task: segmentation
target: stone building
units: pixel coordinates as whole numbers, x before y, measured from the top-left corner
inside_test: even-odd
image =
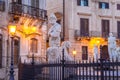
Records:
[[[100,52],[100,45],[104,46],[102,48],[102,50],[101,57],[106,59],[109,58],[108,51],[108,45],[107,47],[108,41],[108,37],[110,32],[114,33],[113,34],[117,39],[117,44],[119,47],[120,29],[120,1],[118,0],[65,0],[65,30],[66,34],[65,35],[65,39],[70,40],[72,43],[72,48],[70,49],[71,55],[74,48],[77,52],[76,56],[75,54],[77,60],[88,60],[91,58],[93,58],[93,46],[96,45],[98,46],[99,54]]]
[[[14,63],[15,73],[14,71],[15,76],[15,80],[18,80],[18,64],[20,60],[20,58],[22,62],[27,61],[25,62],[30,62],[31,60],[32,54],[34,54],[35,60],[38,61],[45,61],[46,59],[46,42],[47,32],[46,34],[48,23],[47,25],[47,20],[50,14],[51,13],[55,13],[58,18],[58,20],[62,20],[62,1],[60,0],[0,0],[0,79],[8,80],[9,78],[10,65],[11,57],[11,48],[12,50],[11,43],[11,35],[10,35],[8,27],[13,25],[16,26],[16,32],[14,36]]]

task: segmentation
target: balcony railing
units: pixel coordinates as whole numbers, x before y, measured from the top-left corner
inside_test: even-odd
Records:
[[[3,11],[1,12],[5,11],[5,1],[0,1],[0,11]]]
[[[109,36],[109,32],[102,32],[102,37],[104,38],[108,38]]]
[[[86,33],[81,33],[80,30],[75,30],[75,38],[82,37],[100,37],[101,36],[101,32],[97,31],[90,31]]]
[[[47,11],[45,10],[34,7],[28,5],[20,4],[13,2],[14,3],[10,3],[9,9],[10,7],[9,12],[10,14],[21,15],[28,15],[32,17],[37,18],[44,20],[48,19],[47,18]]]
[[[74,33],[75,38],[80,37],[89,37],[89,32],[87,33],[83,32],[85,33],[80,32],[80,30],[75,30],[75,35]]]
[[[105,32],[95,31],[89,31],[88,33],[84,34],[81,33],[80,30],[75,30],[74,35],[74,36],[76,39],[80,38],[93,37],[101,37],[107,39],[109,36],[109,32]],[[114,32],[112,32],[114,37],[117,37],[115,38],[120,39],[120,33]]]

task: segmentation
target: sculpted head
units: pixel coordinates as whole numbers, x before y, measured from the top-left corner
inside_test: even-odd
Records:
[[[49,23],[53,25],[56,23],[57,19],[54,13],[51,13],[50,17],[49,18]]]
[[[109,36],[113,36],[113,34],[111,33],[109,33]]]

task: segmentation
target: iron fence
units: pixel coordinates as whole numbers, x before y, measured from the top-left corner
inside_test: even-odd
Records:
[[[19,80],[120,80],[120,62],[117,60],[108,61],[101,59],[97,61],[92,60],[94,61],[78,61],[80,62],[74,61],[59,61],[48,63],[50,62],[42,63],[38,63],[36,64],[33,60],[32,64],[25,63],[21,64],[23,63],[20,64],[19,73]]]

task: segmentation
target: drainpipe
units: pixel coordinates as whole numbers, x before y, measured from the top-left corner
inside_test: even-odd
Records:
[[[63,39],[62,39],[64,42],[65,38],[65,0],[63,0]]]

